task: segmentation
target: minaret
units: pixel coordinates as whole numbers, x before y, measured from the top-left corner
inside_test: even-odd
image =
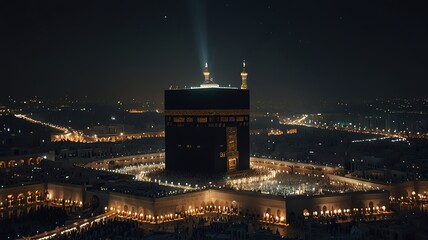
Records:
[[[243,62],[243,68],[241,74],[242,81],[241,88],[242,89],[247,89],[247,77],[248,73],[246,72],[245,65],[245,59]]]
[[[208,68],[208,63],[205,63],[205,68],[203,73],[204,77],[204,84],[208,84],[210,81],[209,75],[210,75]]]
[[[210,79],[210,74],[208,69],[208,65],[206,62],[205,67],[203,72],[204,78],[204,82],[199,86],[202,88],[218,88],[219,86],[217,83],[216,85],[211,77]]]

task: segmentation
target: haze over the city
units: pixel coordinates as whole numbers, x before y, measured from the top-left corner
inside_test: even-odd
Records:
[[[17,0],[0,3],[0,239],[76,240],[87,239],[167,240],[238,239],[247,240],[284,239],[313,240],[352,239],[413,240],[428,239],[428,60],[428,18],[426,1],[401,1],[220,0],[54,1]]]
[[[214,81],[224,86],[239,86],[242,60],[246,60],[249,86],[254,100],[270,100],[308,104],[325,100],[356,100],[380,98],[406,98],[428,97],[427,92],[428,16],[425,11],[426,3],[422,1],[360,1],[356,2],[322,1],[163,1],[92,2],[84,1],[10,1],[3,3],[0,9],[0,27],[2,34],[0,41],[0,73],[2,102],[8,96],[23,98],[30,96],[52,99],[65,96],[77,98],[86,96],[91,101],[106,101],[120,99],[148,99],[161,102],[163,90],[173,86],[197,86],[203,79],[201,74],[204,63],[208,61]]]

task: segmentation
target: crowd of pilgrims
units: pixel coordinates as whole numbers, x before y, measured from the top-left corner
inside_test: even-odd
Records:
[[[120,193],[137,195],[147,197],[161,197],[182,192],[182,189],[177,189],[173,187],[158,185],[157,183],[147,182],[143,182],[127,180],[122,180],[124,181],[110,183],[106,183],[103,187],[109,191],[120,192]]]
[[[300,195],[305,194],[316,195],[330,193],[335,193],[368,190],[372,188],[366,186],[349,184],[342,182],[333,181],[328,177],[323,175],[303,174],[292,174],[279,172],[273,179],[261,182],[241,183],[235,183],[230,185],[231,188],[238,190],[265,192],[274,195]]]
[[[249,216],[245,217],[234,215],[227,215],[216,213],[211,213],[203,216],[187,216],[183,220],[159,225],[158,231],[165,233],[165,239],[199,239],[209,233],[212,234],[227,233],[231,227],[236,226],[244,227],[243,231],[248,232],[248,226],[253,224],[258,218],[255,216]],[[31,210],[27,215],[0,221],[0,239],[13,239],[26,236],[30,236],[64,226],[67,217],[66,210],[61,208],[45,206],[41,206],[36,210]],[[70,231],[59,234],[52,238],[60,240],[71,239],[79,239],[83,240],[98,239],[124,239],[131,240],[142,239],[155,233],[146,228],[137,221],[126,219],[119,217],[115,217],[108,219],[104,219]],[[170,231],[166,231],[169,227]]]
[[[138,222],[132,220],[128,220],[120,218],[110,218],[112,219],[102,220],[97,223],[94,222],[91,226],[80,228],[82,229],[70,231],[61,235],[57,235],[54,239],[59,240],[76,240],[107,239],[130,240],[143,239],[147,236],[151,236],[149,232],[138,226]],[[204,216],[188,217],[183,221],[172,223],[174,226],[174,232],[163,236],[168,239],[203,239],[202,236],[208,232],[223,233],[232,223],[230,216],[215,215],[217,216]],[[161,224],[161,231],[164,230]]]
[[[277,172],[261,167],[255,167],[249,171],[239,173],[237,176],[231,175],[226,176],[221,174],[214,175],[200,174],[195,174],[191,175],[177,172],[165,171],[163,164],[136,164],[120,169],[129,174],[135,174],[137,180],[147,181],[148,180],[177,185],[177,184],[200,188],[206,186],[226,188],[238,190],[265,192],[275,195],[279,195],[324,194],[329,192],[333,193],[355,191],[368,190],[368,187],[354,185],[332,181],[326,176],[322,174],[314,174],[302,173],[302,174],[277,171]],[[175,191],[167,191],[163,196],[182,192],[177,190]]]
[[[29,213],[24,212],[17,214],[15,214],[9,218],[7,218],[0,220],[0,239],[13,239],[18,238],[23,236],[27,236],[34,235],[41,232],[48,231],[54,229],[58,226],[63,226],[67,217],[67,213],[65,209],[54,207],[42,205],[36,209],[33,207],[27,212]]]
[[[89,227],[83,227],[79,230],[70,231],[54,238],[54,239],[63,240],[67,239],[76,240],[108,239],[125,239],[130,240],[143,239],[144,235],[143,229],[138,227],[138,222],[130,220],[125,220],[118,218],[114,218],[101,221],[95,222]]]
[[[187,217],[182,221],[173,222],[159,225],[158,233],[166,233],[162,236],[166,239],[175,239],[179,240],[183,239],[204,239],[203,237],[209,233],[214,234],[227,233],[230,228],[234,226],[244,227],[243,231],[248,232],[248,225],[255,222],[255,218],[248,218],[244,219],[237,216],[218,214],[210,214],[203,216],[191,216]],[[98,222],[94,222],[90,227],[89,225],[75,230],[70,231],[61,235],[57,235],[54,239],[59,240],[64,240],[69,239],[73,240],[108,239],[124,239],[131,240],[142,239],[154,233],[144,229],[144,226],[139,226],[139,222],[135,221],[116,217],[109,219],[101,220]],[[165,232],[169,227],[170,233]],[[240,224],[236,224],[236,222],[240,222]]]
[[[244,218],[243,216],[231,215],[217,214],[211,213],[211,214],[200,216],[192,216],[187,218],[183,221],[177,222],[174,228],[174,233],[175,239],[215,239],[242,239],[232,232],[240,232],[242,233],[237,235],[249,235],[255,234],[256,231],[265,230],[269,233],[270,237],[273,237],[280,234],[277,227],[276,231],[270,229],[269,226],[258,222],[256,216],[248,216]],[[231,231],[232,229],[236,229],[235,231]],[[273,239],[275,238],[268,238]]]

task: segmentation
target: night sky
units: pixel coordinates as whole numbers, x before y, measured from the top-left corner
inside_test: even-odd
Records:
[[[143,1],[20,1],[6,1],[0,4],[0,62],[1,96],[28,97],[33,95],[54,98],[66,95],[73,97],[87,96],[92,100],[147,99],[159,101],[163,98],[163,90],[172,86],[197,86],[203,81],[202,68],[207,60],[214,80],[221,85],[239,86],[242,60],[246,59],[249,85],[253,99],[296,102],[341,99],[359,99],[379,97],[428,97],[428,23],[427,4],[422,1],[278,1],[226,1],[222,0],[200,1],[159,0]]]

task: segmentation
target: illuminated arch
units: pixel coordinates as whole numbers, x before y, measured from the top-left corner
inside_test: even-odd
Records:
[[[41,164],[39,163],[44,159],[40,156],[36,158],[35,163],[35,164],[39,165],[37,164]]]
[[[23,160],[20,160],[20,166],[24,166],[25,164],[25,160],[21,159]]]
[[[34,159],[30,157],[30,159],[29,157],[27,161],[28,165],[34,165]]]
[[[32,203],[34,199],[34,193],[30,191],[28,191],[27,194],[27,203]]]
[[[22,193],[20,193],[17,195],[17,199],[18,205],[24,205],[25,201],[24,203],[25,197],[26,196]]]
[[[237,208],[238,204],[235,200],[233,202],[232,200],[231,207],[233,208]]]
[[[145,215],[144,214],[145,212],[143,207],[139,207],[138,210],[139,214]]]
[[[38,202],[42,199],[40,199],[41,195],[39,191],[38,190],[34,193],[35,201]]]
[[[11,167],[15,167],[17,163],[15,160],[10,160],[8,163],[8,167],[11,168]]]
[[[324,214],[327,210],[327,208],[324,204],[323,209],[322,207]]]
[[[13,207],[14,202],[14,198],[13,195],[8,195],[7,198],[7,206],[9,207]]]
[[[132,218],[137,217],[136,207],[135,209],[135,207],[131,207],[131,211],[130,209],[131,214],[130,215]]]
[[[0,161],[0,168],[6,168],[6,163],[4,161]]]
[[[303,212],[303,216],[308,216],[309,214],[309,213],[308,209],[304,209]]]

